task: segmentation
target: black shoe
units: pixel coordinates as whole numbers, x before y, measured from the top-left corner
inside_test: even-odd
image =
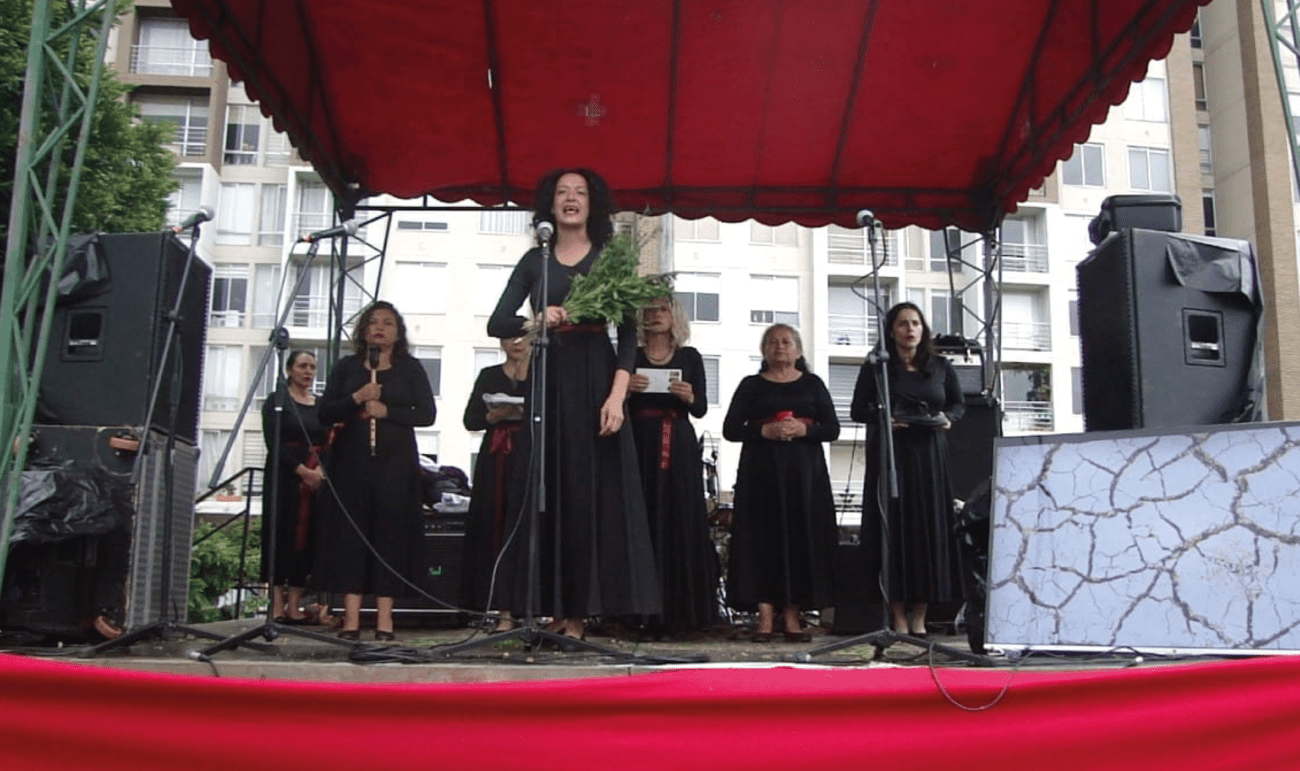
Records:
[[[386,641],[390,642],[396,640],[395,632],[376,629],[374,633],[375,639],[377,641]]]
[[[337,638],[348,641],[359,641],[360,637],[360,629],[354,630],[340,630],[337,634]]]

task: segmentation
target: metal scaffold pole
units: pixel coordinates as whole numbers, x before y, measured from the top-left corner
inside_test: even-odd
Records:
[[[1279,3],[1274,0],[1261,0],[1264,18],[1270,34],[1272,53],[1282,101],[1282,112],[1287,125],[1293,172],[1297,186],[1300,186],[1300,145],[1296,130],[1298,118],[1292,110],[1300,107],[1300,102],[1293,106],[1288,93],[1300,89],[1300,27],[1297,23],[1297,12],[1300,8],[1300,2]],[[1285,6],[1286,10],[1279,17],[1276,6]],[[1289,89],[1288,74],[1293,85]],[[1290,54],[1289,60],[1283,49]]]
[[[114,15],[112,2],[35,0],[16,152],[15,174],[0,295],[0,432],[4,443],[0,458],[0,478],[4,483],[4,498],[0,526],[0,576],[3,576],[9,538],[13,528],[21,480],[51,324],[58,277],[62,272],[77,194]],[[93,56],[89,79],[76,77],[78,57]],[[55,27],[55,7],[71,9],[67,21]],[[94,47],[82,46],[82,32],[97,35]],[[69,141],[75,146],[71,160],[65,156]]]

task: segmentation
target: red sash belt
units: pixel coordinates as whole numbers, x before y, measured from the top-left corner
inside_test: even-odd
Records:
[[[605,333],[607,329],[605,325],[598,323],[572,323],[566,322],[553,328],[553,333],[583,332]]]
[[[311,511],[311,503],[315,492],[304,482],[299,482],[299,493],[297,519],[295,531],[295,550],[300,552],[306,550],[307,544]],[[313,446],[310,451],[308,457],[302,464],[313,470],[319,466],[319,453],[322,448]]]
[[[523,426],[522,422],[510,421],[493,426],[489,446],[489,453],[493,456],[495,469],[494,484],[493,541],[493,553],[498,554],[502,545],[505,509],[506,467],[507,458],[514,451],[514,435]]]
[[[664,471],[669,468],[671,460],[671,444],[673,429],[673,420],[685,417],[685,411],[676,409],[642,409],[634,412],[632,417],[639,418],[661,418],[661,435],[659,468]]]

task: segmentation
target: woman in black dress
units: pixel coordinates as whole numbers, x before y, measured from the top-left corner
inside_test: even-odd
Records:
[[[527,338],[523,336],[500,341],[507,361],[483,369],[478,375],[463,418],[466,430],[484,432],[473,474],[472,494],[462,552],[461,603],[469,609],[503,608],[500,598],[514,596],[514,555],[523,543],[523,536],[514,529],[525,500],[528,455],[527,446],[520,433],[524,428],[523,399],[526,395],[530,346]],[[504,632],[514,628],[515,624],[507,608],[498,618],[494,632]],[[485,396],[518,398],[520,404],[495,403],[490,407]],[[509,550],[506,556],[498,559],[507,543]]]
[[[344,593],[344,617],[340,638],[359,640],[359,615],[364,592],[376,595],[376,640],[393,640],[393,596],[407,594],[408,582],[415,584],[422,575],[424,545],[418,455],[414,427],[433,425],[437,410],[424,367],[409,354],[405,323],[390,302],[378,301],[365,310],[358,319],[352,336],[355,353],[340,360],[332,369],[318,407],[322,422],[342,423],[330,452],[327,477],[338,500],[330,508],[321,565],[326,590]]]
[[[544,259],[540,248],[529,250],[517,264],[490,319],[487,333],[498,338],[518,338],[532,322],[516,314],[526,299],[549,330],[545,408],[546,456],[546,496],[539,524],[538,613],[556,618],[549,630],[571,637],[584,636],[587,616],[655,615],[661,608],[631,430],[624,423],[624,403],[636,351],[636,326],[631,318],[618,326],[618,350],[612,348],[604,321],[569,318],[562,304],[576,275],[588,273],[612,235],[613,202],[607,184],[590,169],[552,171],[540,181],[534,207],[535,221],[555,221],[554,256]],[[525,609],[520,590],[509,604],[517,613]],[[546,297],[542,297],[542,269],[548,277]],[[526,576],[527,564],[521,564],[515,574]],[[520,549],[520,558],[526,560],[527,549]]]
[[[896,632],[924,636],[928,602],[949,602],[961,596],[957,540],[953,537],[954,511],[946,430],[965,413],[964,398],[955,372],[947,360],[934,352],[931,332],[918,305],[906,302],[891,307],[886,316],[885,331],[893,439],[899,498],[891,505],[880,480],[880,442],[870,443],[865,486],[861,538],[872,587],[880,571],[881,510],[888,510],[888,589],[893,628]],[[860,369],[851,406],[851,419],[871,425],[880,420],[878,367],[868,362]]]
[[[707,628],[716,621],[717,555],[709,536],[703,486],[701,451],[690,417],[702,418],[708,410],[704,363],[697,349],[685,345],[689,337],[689,322],[681,303],[669,295],[651,302],[643,311],[635,373],[631,376],[629,404],[663,605],[663,613],[651,626],[676,634]],[[648,392],[651,382],[646,372],[652,369],[680,371],[665,391]]]
[[[823,381],[807,370],[798,333],[786,324],[776,324],[765,330],[762,340],[763,363],[759,374],[748,376],[738,385],[724,420],[723,433],[726,440],[743,442],[737,475],[726,594],[731,605],[744,611],[756,607],[760,616],[752,640],[765,643],[772,639],[776,607],[782,607],[785,640],[800,643],[811,638],[801,627],[800,608],[824,608],[832,603],[832,558],[837,542],[834,501],[822,444],[837,439],[840,428],[832,399]]]
[[[262,408],[262,427],[267,453],[263,486],[262,549],[262,580],[272,584],[270,616],[281,623],[306,624],[318,620],[301,609],[303,590],[312,568],[312,546],[317,525],[314,516],[316,494],[322,480],[320,461],[327,432],[318,419],[315,394],[311,391],[317,368],[316,357],[308,351],[290,351],[285,362],[287,387],[283,393],[277,391],[267,398]],[[274,577],[270,576],[270,528],[272,519],[275,525]],[[272,453],[277,419],[279,423],[279,453]],[[271,475],[275,475],[276,501],[271,500]],[[277,397],[283,409],[276,411]]]

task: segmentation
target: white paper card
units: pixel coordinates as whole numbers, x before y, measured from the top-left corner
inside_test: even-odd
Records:
[[[647,368],[638,370],[638,374],[644,375],[649,379],[649,384],[646,389],[646,393],[668,393],[670,383],[681,380],[681,370],[676,368]]]

